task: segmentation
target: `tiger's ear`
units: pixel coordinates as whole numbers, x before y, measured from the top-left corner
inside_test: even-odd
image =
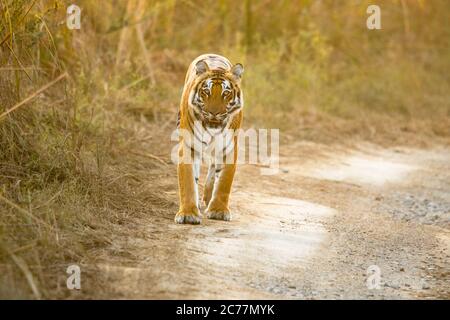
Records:
[[[204,60],[201,60],[197,62],[195,66],[196,74],[197,75],[203,74],[204,73],[210,70],[207,64]]]
[[[244,71],[244,68],[242,64],[238,63],[231,68],[231,73],[238,79],[240,79]]]

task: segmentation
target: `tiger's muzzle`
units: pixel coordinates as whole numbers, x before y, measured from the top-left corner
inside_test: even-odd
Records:
[[[221,128],[225,126],[226,124],[226,122],[225,121],[215,120],[204,120],[203,123],[206,127],[211,128],[217,129],[215,128]]]
[[[196,119],[201,121],[204,127],[211,128],[222,128],[226,126],[227,124],[229,119],[229,115],[227,113],[217,114],[213,114],[209,112],[202,110],[199,112],[195,112]]]

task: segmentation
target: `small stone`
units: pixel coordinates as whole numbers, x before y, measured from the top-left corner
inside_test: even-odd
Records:
[[[399,289],[399,285],[391,283],[385,283],[384,286],[389,287],[395,289]]]

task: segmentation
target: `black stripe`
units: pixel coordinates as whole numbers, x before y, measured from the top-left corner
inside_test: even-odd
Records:
[[[194,123],[189,120],[192,120],[190,114],[188,114],[189,118],[188,116],[188,124],[190,129],[194,136],[194,138],[195,138],[203,144],[206,145],[206,142],[205,142],[197,136],[197,131],[195,131],[193,127]]]
[[[234,137],[232,137],[228,143],[222,150],[222,153],[225,157],[227,155],[223,152],[229,147],[231,143],[234,143]]]
[[[242,105],[237,105],[239,106],[236,106],[232,108],[229,110],[227,110],[227,114],[228,112],[229,114],[242,107],[240,106]]]

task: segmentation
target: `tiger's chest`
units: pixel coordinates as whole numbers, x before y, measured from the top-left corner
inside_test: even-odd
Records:
[[[198,121],[196,121],[193,127],[193,131],[190,138],[190,146],[196,153],[204,155],[216,157],[222,155],[226,155],[232,151],[234,144],[233,145],[234,130],[226,128],[206,128]]]

